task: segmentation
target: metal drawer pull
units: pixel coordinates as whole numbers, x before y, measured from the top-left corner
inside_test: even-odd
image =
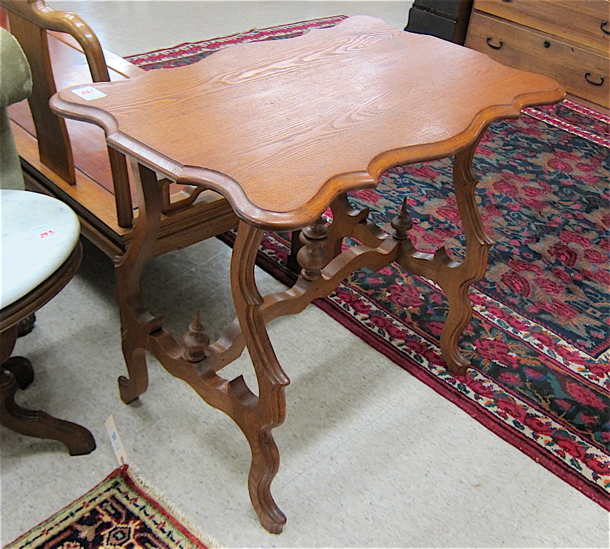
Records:
[[[594,81],[589,78],[591,76],[591,72],[587,72],[584,77],[588,83],[589,83],[596,86],[600,86],[604,84],[605,80],[604,76],[600,76],[600,78],[598,82]]]
[[[608,20],[603,20],[600,27],[603,33],[604,32],[606,34],[610,34],[610,31],[605,28],[608,24]]]
[[[500,49],[503,45],[503,41],[499,40],[497,45],[491,43],[493,37],[487,37],[487,45],[493,49],[497,49],[496,50]]]

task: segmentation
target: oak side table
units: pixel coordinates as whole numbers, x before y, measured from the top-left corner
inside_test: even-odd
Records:
[[[285,420],[285,388],[290,381],[277,359],[265,328],[269,320],[303,310],[313,299],[329,294],[349,273],[364,266],[377,270],[395,261],[411,273],[436,281],[448,297],[449,311],[441,337],[441,348],[449,370],[462,375],[470,363],[459,352],[458,340],[472,313],[467,287],[485,275],[490,239],[485,235],[475,202],[472,160],[478,141],[488,125],[498,119],[518,117],[523,107],[558,102],[565,96],[560,86],[549,78],[502,66],[483,54],[431,37],[403,32],[371,17],[350,17],[332,29],[316,30],[297,38],[232,46],[188,67],[155,71],[121,82],[72,87],[57,94],[50,103],[54,111],[63,116],[91,122],[105,129],[108,144],[131,158],[142,200],[132,245],[116,268],[122,291],[120,298],[124,354],[130,376],[118,379],[122,399],[129,404],[146,390],[148,381],[145,351],[152,353],[171,374],[186,381],[209,404],[230,415],[250,443],[252,458],[248,484],[251,500],[263,526],[272,533],[281,533],[286,518],[271,496],[271,484],[279,468],[279,452],[271,431]],[[227,198],[240,220],[231,262],[231,285],[237,317],[220,340],[211,343],[196,318],[182,339],[176,339],[144,308],[139,280],[159,227],[165,185],[157,174],[177,183],[217,191]],[[367,213],[350,207],[348,191],[376,187],[381,174],[392,167],[454,156],[454,186],[466,240],[466,256],[462,263],[451,261],[443,247],[431,255],[418,252],[407,237],[412,222],[405,202],[388,235],[366,219]],[[302,271],[291,290],[261,297],[254,279],[255,257],[264,231],[299,231],[303,245],[298,255]],[[242,353],[247,347],[258,381],[258,395],[251,391],[242,377],[227,380],[218,372]],[[341,244],[347,236],[361,243],[342,251]],[[327,224],[321,216],[330,206],[333,221]]]

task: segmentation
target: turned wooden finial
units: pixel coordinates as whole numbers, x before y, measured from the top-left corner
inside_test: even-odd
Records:
[[[202,324],[200,318],[200,310],[197,310],[194,320],[189,326],[189,330],[184,335],[182,339],[182,344],[184,348],[184,357],[190,362],[200,362],[206,358],[206,353],[205,351],[210,344],[210,339],[205,331],[205,328]]]
[[[396,240],[407,240],[407,232],[413,227],[413,222],[407,209],[407,197],[403,201],[401,209],[399,214],[391,220],[391,225],[394,230],[393,238]]]

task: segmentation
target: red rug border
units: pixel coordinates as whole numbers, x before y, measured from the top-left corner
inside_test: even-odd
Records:
[[[466,399],[459,392],[444,384],[433,375],[401,354],[381,338],[362,327],[358,322],[327,298],[314,300],[315,305],[371,347],[376,350],[439,394],[451,402],[486,428],[541,465],[610,512],[610,497],[603,488],[592,484],[567,467],[557,458],[547,453],[519,432],[508,428],[495,420],[489,412]]]
[[[125,59],[136,65],[142,64],[146,64],[144,59],[139,63],[138,58],[152,56],[157,53],[171,51],[187,47],[195,48],[199,48],[203,51],[210,49],[217,52],[220,48],[214,44],[218,43],[227,44],[253,34],[269,37],[276,33],[292,30],[296,31],[301,30],[314,30],[322,25],[331,23],[336,20],[335,25],[349,16],[343,15],[333,15],[314,19],[306,20],[260,28],[255,27],[246,31],[234,33],[229,35],[191,42],[185,42],[169,47],[162,48],[143,53],[136,54],[125,56]],[[260,41],[265,40],[265,38],[261,38],[253,41]],[[183,54],[173,56],[178,57]]]
[[[567,375],[574,375],[566,366],[552,357],[548,357],[549,361],[554,362],[555,367],[566,372]],[[361,291],[358,287],[350,284],[345,285],[353,292],[363,297],[363,299],[368,299],[365,293]],[[351,319],[351,316],[338,306],[331,300],[329,300],[331,303],[341,315],[345,314],[347,319]],[[547,414],[547,411],[533,403],[529,403],[531,408],[541,414]],[[568,430],[570,430],[570,423],[565,421],[558,417],[554,420]],[[588,380],[584,379],[580,381],[594,390],[599,390],[598,386]],[[508,394],[516,398],[520,398],[517,392],[512,390],[508,386],[503,389]],[[589,441],[590,444],[602,452],[606,452],[605,448],[602,444],[598,444],[594,441]],[[412,327],[411,329],[421,337],[425,339],[429,337],[429,335],[416,328]],[[390,311],[384,309],[384,314],[396,320],[400,321],[399,317]],[[510,331],[502,326],[496,326],[496,329],[506,334],[511,335]],[[481,321],[485,320],[484,316],[473,309],[473,317],[478,317]],[[476,290],[481,294],[491,301],[496,301],[493,297],[486,294],[480,290]],[[522,341],[523,345],[535,350],[535,348],[529,341]],[[425,284],[432,288],[434,285],[425,280],[420,278],[423,282]],[[429,374],[433,380],[438,379],[433,374]],[[376,338],[379,336],[371,332],[371,337]],[[365,328],[363,328],[364,333],[368,335],[369,331]],[[519,314],[506,305],[505,307],[518,314]],[[380,337],[380,341],[384,344],[387,343]],[[396,351],[400,357],[400,351]],[[557,337],[561,338],[562,337],[556,334]],[[365,339],[361,337],[364,341],[368,343]],[[535,323],[535,320],[529,320]],[[538,448],[535,444],[533,447]],[[405,360],[409,360],[407,356]],[[441,382],[441,386],[445,386]],[[473,405],[477,410],[476,405]]]
[[[577,136],[593,142],[606,148],[610,148],[610,137],[600,136],[574,124],[562,120],[554,115],[544,112],[537,108],[525,108],[522,112],[526,115]],[[598,118],[602,122],[606,124],[610,124],[610,117],[601,112],[597,111],[568,99],[564,99],[559,105],[564,104],[572,110],[586,116]]]

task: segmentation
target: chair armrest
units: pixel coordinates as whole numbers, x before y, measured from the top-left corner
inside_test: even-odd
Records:
[[[86,56],[94,82],[105,82],[110,81],[102,48],[94,32],[78,15],[70,12],[55,10],[47,6],[43,0],[2,0],[2,4],[7,10],[12,11],[31,23],[47,30],[60,32],[69,34],[77,40]]]

